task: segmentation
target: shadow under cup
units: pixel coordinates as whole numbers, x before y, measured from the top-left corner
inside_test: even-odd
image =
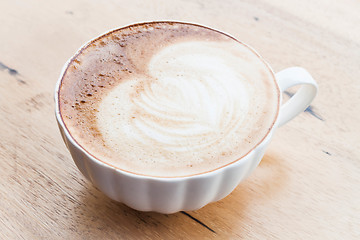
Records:
[[[277,86],[277,110],[275,118],[267,132],[263,137],[250,151],[240,158],[225,165],[206,172],[179,177],[158,177],[135,173],[120,169],[92,155],[76,141],[69,131],[62,116],[60,106],[60,94],[63,77],[71,64],[89,45],[105,36],[122,29],[117,29],[104,34],[92,40],[79,49],[77,53],[65,64],[56,87],[55,95],[56,107],[56,117],[60,131],[66,145],[70,152],[75,163],[84,176],[89,180],[100,190],[112,199],[123,203],[134,209],[142,211],[154,211],[162,213],[172,213],[184,210],[186,211],[199,209],[209,203],[220,200],[232,192],[236,186],[254,170],[261,160],[276,128],[290,120],[304,110],[315,97],[317,90],[316,83],[305,69],[295,67],[283,70],[275,76],[268,65],[252,48],[248,47],[270,71]],[[281,107],[281,92],[294,85],[304,85],[285,105]],[[213,29],[189,23],[165,22],[134,24],[125,28],[129,28],[152,24],[182,24],[197,27],[204,28],[229,37],[242,44],[232,37]]]

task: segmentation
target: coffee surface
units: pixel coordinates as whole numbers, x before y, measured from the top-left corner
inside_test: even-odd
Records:
[[[82,49],[73,59],[64,73],[59,93],[60,111],[66,127],[75,140],[89,153],[98,159],[120,169],[137,174],[164,177],[186,176],[212,171],[235,161],[246,155],[262,141],[272,127],[278,113],[279,93],[274,77],[267,65],[249,48],[232,38],[217,31],[191,24],[173,23],[149,23],[135,25],[114,31],[94,40]]]

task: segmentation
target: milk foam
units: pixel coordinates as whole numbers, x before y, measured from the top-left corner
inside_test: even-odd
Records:
[[[136,158],[140,165],[144,164],[154,168],[162,164],[177,168],[193,165],[207,161],[219,152],[217,148],[227,151],[238,147],[239,136],[235,136],[241,133],[246,138],[253,129],[248,123],[256,113],[254,111],[255,105],[250,106],[250,102],[254,103],[254,86],[248,82],[247,77],[250,73],[252,77],[261,78],[261,76],[254,76],[253,67],[254,62],[239,58],[247,49],[240,45],[229,42],[216,42],[195,41],[178,43],[165,48],[153,56],[148,66],[148,76],[136,75],[111,90],[100,104],[97,119],[98,126],[107,145],[111,148],[122,153],[125,158]],[[125,145],[136,146],[135,155],[124,148]]]
[[[262,141],[272,127],[278,113],[279,93],[273,74],[263,61],[249,48],[226,35],[207,28],[189,24],[173,23],[147,23],[124,28],[98,38],[82,50],[70,64],[63,77],[59,94],[61,115],[67,128],[72,136],[86,151],[99,160],[126,171],[142,175],[165,177],[187,176],[211,171],[236,161],[244,156]]]

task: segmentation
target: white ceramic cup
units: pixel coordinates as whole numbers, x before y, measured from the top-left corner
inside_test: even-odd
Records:
[[[271,139],[277,127],[281,126],[305,110],[312,101],[316,95],[318,87],[316,83],[309,73],[305,69],[298,67],[292,67],[281,71],[275,75],[281,93],[292,86],[303,85],[285,104],[281,105],[282,97],[280,97],[280,110],[275,123],[267,137],[254,149],[247,155],[233,163],[207,173],[184,177],[165,178],[139,175],[123,171],[98,160],[92,156],[75,141],[65,126],[59,110],[59,89],[64,71],[71,62],[71,57],[64,67],[57,84],[55,93],[56,111],[56,117],[63,139],[73,158],[75,163],[84,176],[89,180],[100,190],[109,197],[117,201],[121,202],[134,209],[142,211],[153,211],[163,213],[173,213],[184,210],[185,211],[195,210],[200,208],[211,202],[217,201],[225,197],[231,193],[239,183],[252,173],[263,157],[265,150]],[[88,45],[88,43],[79,49],[78,53],[83,47]]]

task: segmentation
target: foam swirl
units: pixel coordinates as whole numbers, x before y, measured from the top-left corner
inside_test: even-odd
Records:
[[[231,51],[227,50],[228,42],[222,44],[204,41],[198,42],[194,41],[174,44],[163,49],[152,57],[148,65],[148,75],[135,75],[112,89],[100,104],[97,116],[97,121],[106,145],[113,149],[121,151],[126,146],[128,152],[122,154],[129,155],[132,151],[138,160],[148,164],[149,162],[167,164],[175,167],[179,165],[191,165],[205,161],[210,158],[218,158],[224,151],[228,153],[239,145],[238,134],[242,134],[244,139],[249,133],[249,115],[254,114],[250,106],[254,93],[253,84],[249,84],[247,77],[247,70],[239,71],[238,64],[242,65],[242,69],[247,69],[252,72],[253,63],[247,59],[238,59],[244,49],[231,47]]]

